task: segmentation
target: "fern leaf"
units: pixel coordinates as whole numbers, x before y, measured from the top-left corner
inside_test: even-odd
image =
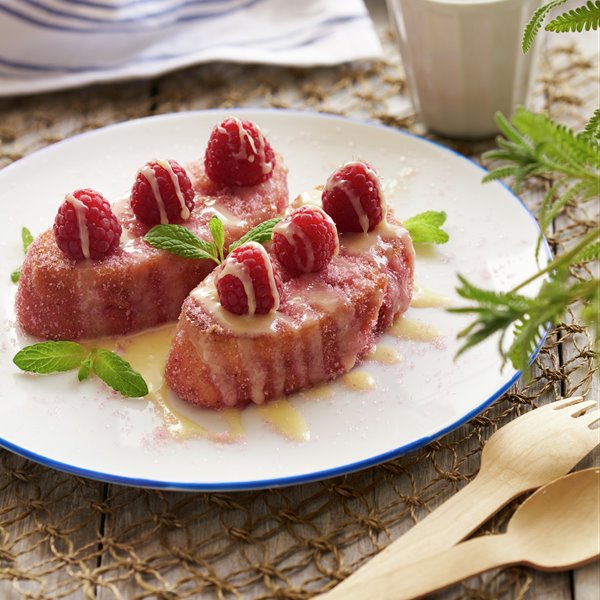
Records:
[[[455,358],[457,358],[471,348],[475,346],[483,341],[492,335],[496,331],[492,331],[488,328],[481,328],[475,332],[467,334],[469,335],[467,337],[465,334],[466,340],[456,353]],[[462,337],[459,333],[458,337]]]
[[[515,324],[515,337],[510,347],[507,352],[507,354],[514,368],[526,373],[530,358],[533,354],[543,335],[547,325],[536,322],[538,321],[525,316]]]
[[[550,207],[545,210],[543,215],[541,214],[539,219],[542,232],[546,232],[545,231],[552,221],[563,209],[568,203],[578,195],[581,191],[587,187],[587,182],[579,182],[579,183],[566,190]]]
[[[510,166],[496,168],[491,171],[482,179],[482,183],[485,183],[499,179],[505,178],[514,175],[518,168]]]
[[[549,188],[542,201],[538,215],[538,222],[540,226],[540,233],[537,241],[535,253],[536,261],[539,257],[539,253],[543,239],[543,237],[546,233],[546,229],[551,221],[547,216],[550,210],[552,200],[557,193],[559,188],[563,185],[563,180],[558,180]]]
[[[600,108],[597,108],[592,116],[586,125],[584,131],[579,134],[579,137],[583,137],[598,141],[600,141]]]
[[[502,113],[498,111],[495,115],[495,120],[501,133],[509,140],[517,144],[521,142],[522,139],[519,133],[510,122]]]
[[[585,248],[574,258],[573,263],[577,263],[586,262],[592,261],[600,259],[600,242],[596,242],[591,244]]]
[[[457,289],[458,294],[462,297],[469,300],[473,300],[485,306],[500,306],[517,307],[521,310],[528,305],[528,299],[524,296],[509,292],[497,292],[480,288],[471,283],[461,275],[457,274],[461,284]],[[453,308],[448,310],[453,313]]]
[[[524,53],[527,53],[530,49],[536,36],[540,29],[544,20],[550,11],[557,6],[566,2],[566,0],[551,0],[550,2],[537,9],[526,26],[523,36],[522,43],[522,49]]]
[[[600,342],[598,335],[598,331],[600,328],[600,286],[598,286],[595,292],[589,300],[589,303],[584,306],[581,313],[582,317],[589,326],[593,327],[596,331],[596,337],[595,344],[596,350],[598,353]]]
[[[588,0],[587,4],[569,11],[558,16],[548,23],[545,28],[547,31],[558,32],[580,32],[585,29],[587,32],[591,29],[596,30],[600,25],[600,0],[593,1]]]
[[[566,163],[571,165],[575,168],[579,168],[583,165],[589,165],[600,169],[600,153],[597,144],[586,137],[578,136],[570,129],[564,125],[553,122],[547,115],[540,113],[532,113],[520,107],[516,112],[513,118],[513,123],[520,133],[528,138],[537,148],[539,152],[564,165]]]

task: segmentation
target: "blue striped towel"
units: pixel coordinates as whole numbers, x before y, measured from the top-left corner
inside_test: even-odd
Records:
[[[80,86],[98,82],[150,77],[193,64],[218,60],[223,61],[301,66],[327,65],[381,56],[381,48],[363,0],[0,0],[0,96],[27,94]]]

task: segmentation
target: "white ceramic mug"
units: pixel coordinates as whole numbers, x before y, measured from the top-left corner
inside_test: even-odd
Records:
[[[410,93],[414,104],[429,129],[450,137],[477,138],[490,136],[498,131],[493,117],[497,110],[509,116],[516,107],[526,102],[531,77],[534,49],[525,56],[520,48],[523,30],[534,11],[541,4],[541,0],[388,0],[389,14],[397,34]]]

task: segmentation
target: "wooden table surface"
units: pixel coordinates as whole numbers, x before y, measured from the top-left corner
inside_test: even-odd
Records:
[[[222,586],[211,587],[210,577],[203,575],[203,585],[194,589],[185,556],[174,556],[173,563],[152,567],[157,573],[145,573],[143,569],[164,544],[162,537],[146,538],[137,564],[135,544],[97,549],[98,545],[131,531],[139,519],[146,519],[154,501],[168,502],[171,512],[180,516],[185,495],[169,494],[146,496],[112,485],[81,481],[31,464],[0,449],[0,599],[25,598],[213,597],[219,594],[232,598]],[[33,97],[0,100],[0,166],[45,145],[81,131],[143,115],[217,106],[299,106],[378,118],[393,125],[408,125],[419,130],[419,123],[408,106],[402,76],[393,77],[388,70],[365,66],[363,79],[352,79],[346,67],[319,69],[311,73],[272,68],[215,65],[188,70],[154,80],[111,85]],[[343,543],[343,573],[409,528],[412,522],[453,494],[477,469],[482,439],[472,425],[465,425],[440,441],[434,462],[431,449],[388,467],[388,471],[402,471],[402,483],[371,490],[380,506],[395,506],[400,496],[407,508],[401,517],[390,518],[379,533],[367,528],[363,535],[349,536]],[[466,586],[456,587],[435,597],[511,598],[596,600],[600,598],[600,571],[597,563],[571,572],[545,574],[522,568],[500,578],[496,572],[471,580]],[[299,570],[287,574],[288,579],[277,586],[258,581],[236,588],[242,597],[307,598],[316,585],[309,573],[316,581],[324,572],[322,566],[308,560]],[[264,505],[277,501],[291,507],[302,507],[323,484],[312,484],[259,496]],[[559,381],[545,373],[544,403],[558,395],[589,388],[589,380],[582,382],[578,373]],[[538,368],[560,370],[577,352],[575,343],[548,349]],[[313,519],[317,529],[327,533],[347,518],[335,507],[323,506]],[[185,535],[197,541],[219,535],[224,523],[198,519],[198,527],[188,523]],[[570,119],[587,116],[599,102],[594,89],[571,107]],[[219,573],[241,569],[245,558],[236,551],[219,563]],[[380,468],[353,477],[350,484],[364,490],[382,472]],[[381,33],[386,27],[386,15],[380,2],[369,3]],[[595,51],[593,40],[576,36],[565,40],[581,45],[584,58]],[[289,528],[266,540],[269,552],[285,543]],[[410,503],[416,489],[421,495],[435,483],[437,491],[428,501]],[[45,515],[35,500],[41,496],[52,505],[52,515]],[[600,454],[597,450],[579,466],[600,466]],[[69,560],[69,549],[59,548],[61,540],[77,547],[77,559]],[[455,144],[462,151],[475,156],[481,145]],[[528,191],[527,202],[531,207],[544,191]],[[53,526],[69,533],[62,537],[52,533],[45,517],[51,518]],[[211,499],[203,498],[203,503],[236,503],[236,499]],[[243,524],[237,524],[238,544],[243,545]],[[154,580],[145,592],[142,574]],[[133,569],[137,576],[119,575],[119,570]],[[248,503],[254,508],[258,497],[243,496]],[[335,480],[339,495],[348,483]],[[459,455],[448,450],[460,439]],[[596,383],[588,395],[600,398]],[[374,84],[381,94],[375,98],[371,92]],[[45,534],[36,542],[34,538],[41,529]],[[178,589],[171,582],[185,581]],[[520,398],[518,389],[511,391],[515,398]],[[402,99],[395,107],[394,95]],[[533,103],[548,101],[540,96]],[[267,566],[262,576],[270,577]],[[235,529],[228,524],[228,535]],[[89,545],[89,554],[81,553]]]

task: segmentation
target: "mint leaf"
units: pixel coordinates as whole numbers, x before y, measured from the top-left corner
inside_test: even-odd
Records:
[[[33,236],[27,227],[22,227],[21,237],[22,239],[22,244],[24,253],[26,253],[30,245],[33,241]],[[12,272],[10,276],[12,283],[18,283],[20,276],[20,267]]]
[[[105,349],[97,349],[93,364],[94,373],[110,387],[114,390],[125,396],[132,397],[142,397],[148,394],[148,387],[141,375],[132,369],[130,364],[118,355]]]
[[[224,252],[223,254],[224,246],[224,228],[222,223],[220,219],[215,215],[211,219],[209,223],[209,228],[211,232],[214,242],[218,252],[218,256],[221,262],[224,260]]]
[[[22,229],[22,239],[23,249],[24,253],[26,253],[28,249],[28,248],[33,241],[33,236],[29,230],[28,228],[24,227]]]
[[[171,224],[164,225],[156,225],[147,233],[144,239],[148,244],[158,249],[164,250],[182,257],[192,259],[207,259],[212,260],[219,264],[217,253],[217,249],[214,244],[204,241],[196,236],[183,226]]]
[[[77,343],[68,341],[49,341],[28,346],[19,351],[14,357],[12,362],[23,371],[45,374],[66,371],[79,367],[86,356],[87,351],[84,347]]]
[[[82,362],[79,369],[78,375],[78,379],[80,382],[83,381],[89,377],[90,373],[93,368],[93,364],[95,355],[95,351],[91,351]]]
[[[449,238],[448,234],[440,228],[446,220],[446,213],[442,211],[438,212],[434,211],[427,211],[403,221],[403,225],[410,233],[413,243],[433,243],[437,244],[446,243]]]
[[[274,226],[281,220],[281,217],[276,217],[263,222],[256,226],[235,242],[230,245],[228,251],[230,252],[241,245],[247,242],[252,241],[259,243],[264,243],[271,240]]]

